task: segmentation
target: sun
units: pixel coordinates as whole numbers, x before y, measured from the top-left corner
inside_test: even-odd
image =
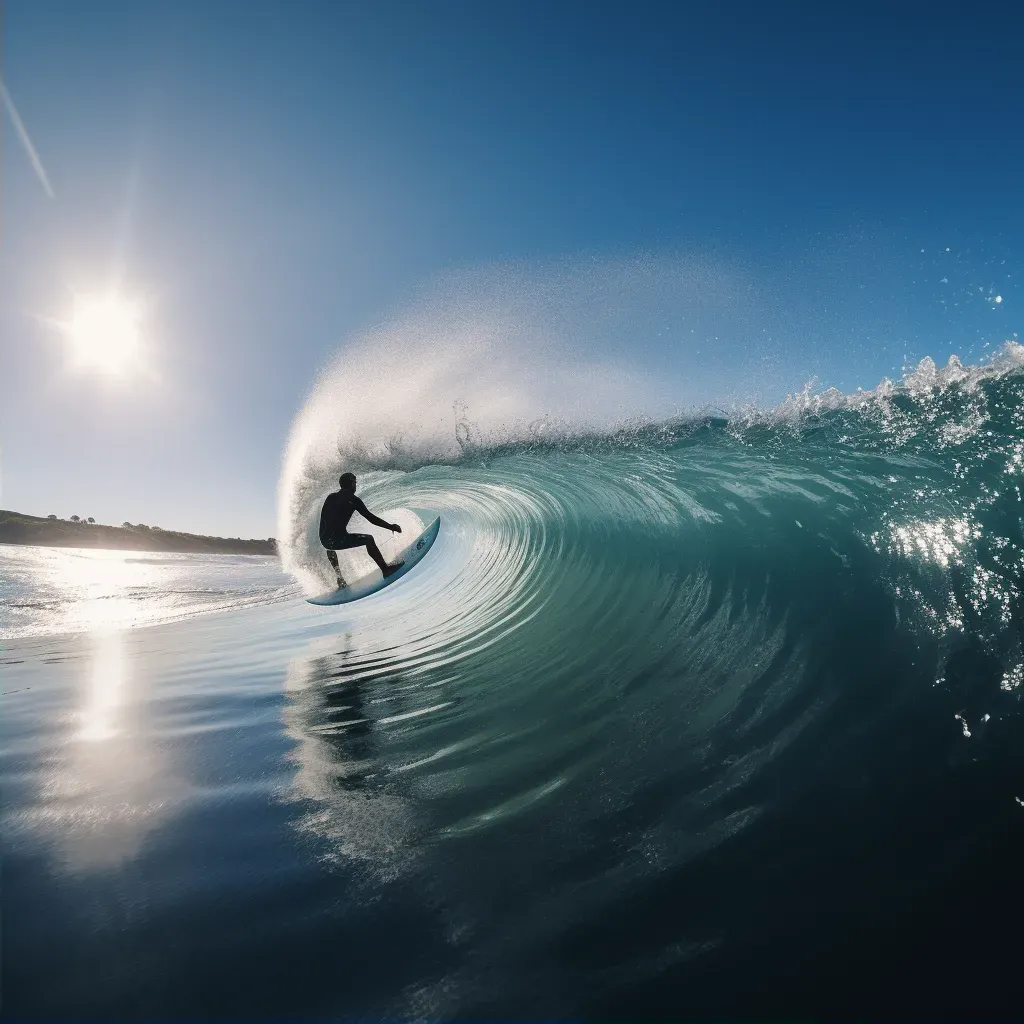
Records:
[[[61,325],[69,346],[69,354],[74,365],[79,368],[97,371],[112,376],[124,376],[140,368],[143,355],[143,311],[140,304],[127,299],[116,292],[103,294],[76,295],[70,319]]]

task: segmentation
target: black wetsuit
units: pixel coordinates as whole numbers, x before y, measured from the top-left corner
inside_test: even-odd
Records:
[[[320,517],[319,538],[323,547],[329,550],[340,550],[365,545],[374,541],[370,535],[347,533],[347,526],[353,513],[358,511],[369,523],[389,530],[391,525],[370,513],[361,499],[352,492],[346,491],[339,491],[330,493],[324,503]]]

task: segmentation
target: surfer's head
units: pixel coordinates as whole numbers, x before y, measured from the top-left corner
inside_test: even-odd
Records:
[[[341,490],[355,492],[357,484],[356,476],[352,473],[346,472],[339,477],[339,486]]]

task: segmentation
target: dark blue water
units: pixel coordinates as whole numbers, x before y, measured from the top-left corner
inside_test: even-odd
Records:
[[[154,627],[12,641],[3,657],[3,1010],[9,1017],[343,1018],[558,1017],[1018,1017],[1024,766],[1021,735],[1023,380],[1013,368],[921,380],[858,400],[813,401],[785,416],[689,420],[591,436],[534,437],[489,447],[462,436],[463,457],[368,477],[363,493],[371,507],[439,509],[444,527],[431,555],[405,579],[371,600],[324,612],[296,600]]]

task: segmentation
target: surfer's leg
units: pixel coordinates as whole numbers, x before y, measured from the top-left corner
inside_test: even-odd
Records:
[[[390,566],[384,559],[373,537],[366,534],[345,534],[333,539],[333,548],[350,548],[362,546],[366,548],[367,552],[386,578],[391,575],[405,563],[400,562]]]
[[[340,572],[340,567],[336,552],[331,549],[326,549],[328,559],[334,569],[336,576],[337,576],[339,589],[344,587],[345,583]]]
[[[387,570],[388,566],[374,539],[371,535],[357,535],[361,543],[365,545],[367,552],[381,570],[383,574],[387,575]]]
[[[349,535],[354,545],[360,545],[365,546],[368,554],[377,565],[386,579],[405,563],[400,562],[390,566],[384,559],[372,535],[358,534]]]

